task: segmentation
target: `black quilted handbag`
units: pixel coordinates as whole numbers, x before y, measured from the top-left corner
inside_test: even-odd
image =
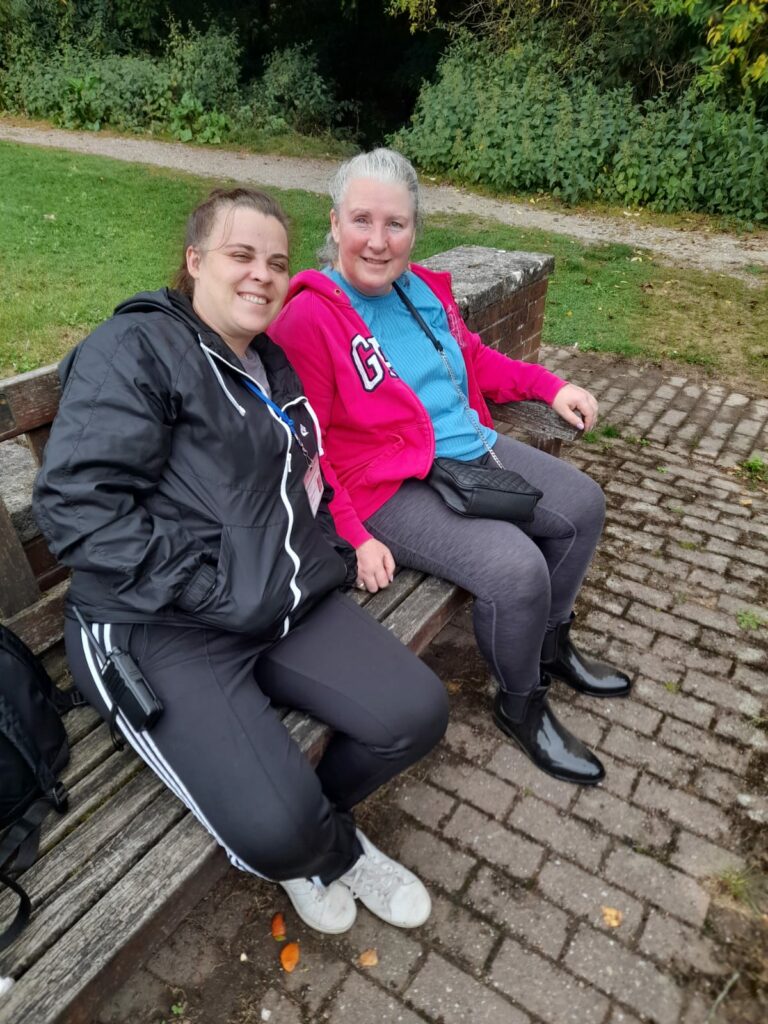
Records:
[[[514,522],[524,523],[533,521],[535,506],[544,493],[515,472],[500,468],[488,467],[446,458],[436,458],[426,479],[451,509],[462,516],[499,519]]]

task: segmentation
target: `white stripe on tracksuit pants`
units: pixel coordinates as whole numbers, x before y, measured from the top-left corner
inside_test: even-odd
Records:
[[[94,628],[105,649],[115,645],[129,651],[163,704],[164,712],[151,731],[135,732],[118,712],[118,724],[130,745],[219,842],[235,867],[275,880],[316,876],[327,884],[349,869],[361,852],[350,810],[355,804],[428,752],[441,737],[447,723],[447,700],[442,682],[394,637],[347,597],[335,592],[318,603],[286,636],[269,648],[242,635],[200,627],[114,623]],[[107,720],[112,706],[90,645],[75,619],[67,618],[65,633],[69,662],[77,686]],[[294,707],[330,724],[335,732],[315,772],[288,734],[273,707]]]
[[[116,723],[124,739],[174,794],[177,798],[181,800],[224,849],[233,865],[241,870],[257,874],[259,873],[239,859],[233,850],[228,847],[207,820],[189,792],[171,766],[163,757],[153,740],[150,731],[135,731],[123,714],[118,710],[116,716]],[[83,648],[93,681],[108,711],[113,714],[113,702],[107,690],[96,662],[98,656],[81,628]],[[91,630],[98,643],[108,653],[113,647],[111,624],[92,624]]]

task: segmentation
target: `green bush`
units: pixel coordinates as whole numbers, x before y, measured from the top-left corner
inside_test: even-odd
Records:
[[[289,129],[306,134],[321,133],[328,130],[338,123],[349,105],[338,102],[335,98],[335,86],[319,73],[317,58],[304,44],[272,52],[267,58],[263,75],[253,84],[247,109],[242,112],[242,118],[252,118],[253,125],[275,131]]]
[[[177,23],[172,21],[169,27],[169,36],[167,46],[167,62],[175,95],[180,96],[186,93],[197,100],[204,111],[230,112],[237,106],[240,99],[239,85],[241,50],[234,30],[227,32],[212,24],[203,34],[191,25],[185,36]]]
[[[184,37],[176,24],[171,24],[166,53],[160,57],[110,53],[102,55],[83,45],[61,45],[46,53],[18,39],[14,44],[4,72],[0,73],[0,102],[5,109],[35,117],[47,118],[64,127],[96,130],[107,125],[121,130],[170,130],[178,139],[221,143],[230,127],[229,113],[236,110],[241,100],[238,84],[240,51],[234,35],[211,26],[204,34],[192,29]]]
[[[244,95],[239,85],[241,51],[234,32],[211,26],[203,33],[192,27],[183,35],[178,24],[171,21],[165,51],[160,57],[94,52],[90,46],[59,43],[46,53],[19,36],[12,39],[4,70],[0,67],[0,107],[12,112],[49,119],[64,127],[97,130],[104,126],[133,131],[150,130],[168,131],[182,141],[220,143],[229,138],[246,138],[255,131],[275,135],[295,133],[323,135],[336,125],[354,105],[336,101],[333,84],[319,74],[315,55],[302,45],[271,53],[266,62],[263,74]]]
[[[170,129],[175,138],[185,142],[192,141],[203,143],[218,144],[224,141],[231,126],[229,118],[216,110],[206,111],[198,99],[190,93],[184,93],[179,101],[170,110]]]
[[[172,99],[171,78],[167,67],[161,62],[148,57],[108,55],[96,58],[84,48],[67,47],[46,57],[26,48],[16,54],[3,78],[0,94],[4,108],[34,117],[47,117],[63,127],[96,130],[105,125],[128,130],[159,127],[166,122]]]
[[[467,37],[456,42],[442,59],[435,82],[423,86],[409,127],[396,134],[391,141],[424,169],[464,181],[488,185],[499,190],[545,191],[570,203],[597,198],[630,205],[641,204],[662,211],[699,210],[729,215],[747,221],[766,219],[768,208],[768,127],[748,108],[732,112],[690,90],[675,101],[663,96],[638,105],[629,86],[606,90],[583,76],[556,74],[555,64],[537,44],[527,43],[500,54]]]

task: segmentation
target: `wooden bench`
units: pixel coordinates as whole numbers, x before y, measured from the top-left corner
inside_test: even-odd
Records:
[[[17,980],[9,994],[0,1000],[0,1024],[53,1024],[57,1022],[90,1022],[100,1001],[132,973],[152,945],[165,937],[229,867],[221,848],[131,751],[115,752],[107,728],[92,709],[80,708],[66,716],[72,759],[62,778],[70,791],[70,809],[63,818],[51,812],[44,826],[39,859],[21,878],[33,900],[33,918],[23,936],[0,956],[0,974]],[[56,563],[30,520],[27,506],[11,515],[0,499],[0,619],[41,656],[55,680],[67,684],[62,634],[67,571]],[[468,596],[456,586],[417,572],[401,570],[390,587],[375,595],[356,592],[353,597],[415,652],[420,654]],[[59,381],[54,366],[0,382],[0,442],[24,438],[23,456],[38,463],[58,405]],[[526,433],[538,434],[541,445],[572,438],[575,432],[539,403],[519,403],[513,409]],[[327,741],[327,727],[291,710],[283,718],[294,739],[315,763]],[[16,904],[9,893],[0,897],[0,921],[7,920]],[[504,409],[504,420],[515,419]]]

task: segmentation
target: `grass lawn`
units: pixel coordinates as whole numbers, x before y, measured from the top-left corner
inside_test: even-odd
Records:
[[[186,213],[215,183],[208,179],[97,158],[0,142],[0,175],[6,184],[0,199],[0,271],[3,285],[0,306],[0,377],[52,363],[110,312],[115,304],[136,291],[157,288],[166,282],[177,264]],[[587,246],[558,235],[503,226],[467,216],[433,216],[417,244],[417,259],[461,243],[553,253],[557,267],[548,291],[545,342],[653,359],[669,358],[696,365],[758,389],[768,377],[768,289],[750,289],[733,278],[657,266],[649,256],[622,245]],[[326,231],[328,199],[292,190],[278,194],[292,221],[292,269],[314,265],[314,252]]]

